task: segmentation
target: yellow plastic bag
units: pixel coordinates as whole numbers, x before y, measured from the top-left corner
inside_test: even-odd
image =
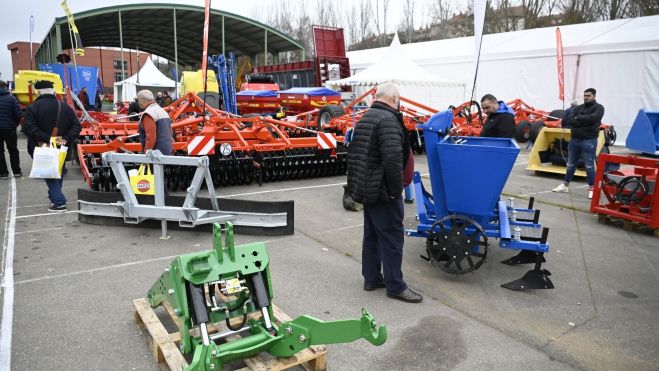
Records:
[[[64,163],[65,163],[68,149],[68,147],[63,145],[59,147],[59,173],[61,176]],[[55,137],[51,137],[51,147],[56,148],[57,148],[57,144],[56,139]]]
[[[149,165],[141,165],[137,171],[137,174],[130,175],[130,183],[134,193],[137,195],[155,195],[155,176],[151,173]]]

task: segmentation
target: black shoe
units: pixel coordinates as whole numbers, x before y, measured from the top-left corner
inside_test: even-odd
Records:
[[[4,174],[0,174],[0,179],[7,179],[9,178],[9,174],[7,173],[2,173]]]
[[[48,209],[49,212],[60,212],[67,211],[67,207],[64,203],[63,205],[55,206],[57,205],[51,205]]]
[[[405,198],[404,203],[410,204],[414,203],[414,200],[412,199],[406,199]]]
[[[13,176],[16,178],[22,177],[22,173],[20,172],[16,173],[15,171]]]
[[[423,296],[420,294],[414,291],[408,287],[405,290],[398,294],[393,294],[387,293],[387,296],[391,298],[399,300],[410,303],[419,303],[423,300]]]
[[[379,288],[384,288],[386,287],[384,282],[375,283],[375,284],[371,283],[364,283],[363,289],[366,291],[372,291]]]

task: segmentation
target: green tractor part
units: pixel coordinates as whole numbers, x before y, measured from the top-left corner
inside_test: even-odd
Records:
[[[386,341],[387,333],[385,325],[377,328],[374,317],[363,308],[361,318],[327,322],[305,315],[277,326],[274,322],[272,304],[273,292],[269,269],[269,259],[264,242],[234,246],[233,225],[228,222],[223,227],[217,223],[213,226],[214,250],[178,256],[167,268],[148,293],[149,304],[154,308],[168,302],[177,316],[176,323],[181,333],[180,348],[184,354],[193,353],[193,358],[187,370],[220,370],[224,364],[265,352],[277,357],[288,357],[312,345],[350,342],[363,338],[377,347]],[[228,330],[217,333],[209,334],[208,326],[224,321]],[[235,334],[244,334],[243,337],[227,342],[219,341]],[[189,330],[195,327],[199,328],[197,332]]]

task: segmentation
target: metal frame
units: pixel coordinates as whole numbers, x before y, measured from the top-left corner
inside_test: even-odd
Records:
[[[235,225],[242,226],[269,227],[281,227],[287,225],[287,213],[226,212],[219,209],[214,187],[209,169],[209,157],[166,156],[157,151],[149,151],[145,154],[132,154],[107,152],[102,155],[103,162],[110,166],[117,181],[117,186],[125,201],[114,203],[98,203],[79,200],[79,213],[85,215],[94,215],[108,217],[122,217],[125,223],[136,224],[149,219],[161,220],[162,240],[167,238],[167,221],[178,221],[180,227],[192,227],[203,224],[230,221]],[[193,166],[197,167],[191,183],[187,190],[185,201],[181,207],[165,205],[164,170],[163,165]],[[130,184],[130,180],[124,163],[132,163],[153,165],[156,191],[154,205],[148,205],[140,204]],[[213,210],[206,210],[193,206],[205,179]]]

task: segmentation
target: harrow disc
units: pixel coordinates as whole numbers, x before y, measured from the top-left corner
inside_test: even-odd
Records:
[[[426,242],[426,246],[428,257],[433,261],[437,261],[440,269],[445,272],[458,275],[475,271],[484,263],[487,255],[488,241],[483,229],[477,222],[465,216],[457,215],[449,215],[434,223],[432,227]]]

